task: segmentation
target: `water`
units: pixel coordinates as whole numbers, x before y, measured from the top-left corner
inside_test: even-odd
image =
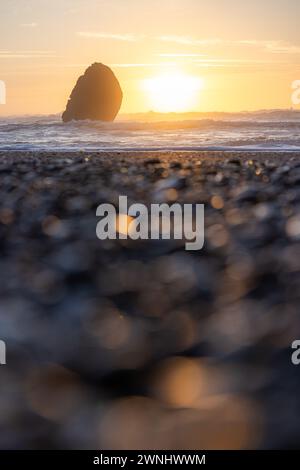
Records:
[[[108,123],[84,121],[63,124],[59,115],[0,118],[0,150],[63,151],[78,151],[82,150],[93,151],[118,150],[199,150],[203,149],[238,150],[300,150],[300,111],[267,111],[266,112],[231,114],[215,114],[213,118],[189,119],[176,120],[173,115],[171,120],[166,120],[165,116],[156,116],[154,121],[152,114],[141,115],[143,120],[131,120],[127,118],[120,118],[113,123]]]

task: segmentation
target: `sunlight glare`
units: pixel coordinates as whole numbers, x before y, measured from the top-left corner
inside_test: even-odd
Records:
[[[203,88],[203,79],[200,77],[191,76],[183,73],[175,72],[177,73],[170,73],[143,80],[143,87],[147,95],[147,97],[151,110],[158,112],[184,112],[193,110],[197,107],[197,103],[199,91]]]

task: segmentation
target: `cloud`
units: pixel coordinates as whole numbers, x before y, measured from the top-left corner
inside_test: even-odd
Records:
[[[260,48],[268,52],[278,54],[300,54],[300,47],[285,41],[279,40],[258,40],[254,39],[236,40],[224,40],[220,38],[215,38],[199,39],[187,36],[167,35],[157,37],[157,39],[163,42],[166,42],[184,45],[207,47],[212,46],[218,45],[231,46],[231,47],[238,46],[247,46],[251,47]]]
[[[248,67],[257,66],[261,67],[273,65],[277,67],[280,65],[287,65],[289,64],[267,60],[254,60],[232,59],[208,59],[210,60],[197,61],[193,61],[193,64],[198,67],[210,68],[217,67],[230,68],[237,67]]]
[[[30,28],[34,28],[38,26],[38,24],[34,22],[30,23],[23,23],[20,25],[21,27]]]
[[[193,60],[194,63],[222,63],[226,64],[230,63],[235,64],[245,64],[243,63],[250,64],[254,64],[252,63],[259,64],[265,64],[266,60],[247,59],[231,58],[204,58],[206,59]]]
[[[300,54],[300,46],[295,45],[281,40],[260,40],[252,39],[232,40],[228,40],[220,38],[196,38],[191,36],[171,35],[161,35],[151,38],[162,42],[188,46],[209,47],[220,45],[230,47],[239,47],[244,46],[263,49],[263,51],[276,54]],[[81,31],[76,34],[84,38],[103,39],[128,42],[136,42],[146,37],[144,36],[127,33],[125,34],[119,34],[106,32],[92,31]],[[163,54],[156,54],[161,57],[192,57],[196,54],[172,53],[167,53]]]
[[[56,55],[56,51],[42,50],[18,50],[14,51],[10,50],[0,50],[0,59],[22,58],[48,58],[57,57]]]
[[[102,32],[90,31],[91,32],[88,31],[84,32],[78,32],[77,34],[82,37],[86,38],[103,39],[108,39],[112,40],[129,42],[133,42],[138,41],[139,37],[133,34],[118,34]]]
[[[162,35],[164,36],[159,36],[157,39],[164,42],[168,42],[186,45],[197,45],[206,46],[219,44],[223,42],[222,40],[217,38],[205,39],[198,39],[187,36],[167,35]]]
[[[284,41],[278,40],[259,41],[257,40],[242,40],[238,43],[245,45],[257,47],[260,47],[272,53],[281,54],[279,53],[286,54],[299,54],[300,52],[300,47]]]
[[[201,57],[205,57],[206,55],[206,54],[188,53],[160,53],[154,55],[156,56],[164,58],[190,58]]]
[[[109,64],[110,67],[115,68],[139,68],[154,67],[158,67],[171,66],[178,65],[174,62],[168,62],[166,63],[121,63]]]

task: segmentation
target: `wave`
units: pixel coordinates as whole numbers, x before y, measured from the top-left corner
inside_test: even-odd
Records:
[[[87,150],[91,151],[116,150],[221,150],[239,149],[244,150],[300,150],[300,111],[283,110],[285,111],[263,111],[252,113],[189,113],[185,115],[178,115],[176,120],[172,113],[172,119],[166,120],[171,115],[157,115],[152,113],[143,115],[143,120],[131,120],[125,116],[112,123],[89,121],[82,121],[63,123],[59,115],[41,116],[29,116],[0,118],[0,150],[37,150],[64,151]]]

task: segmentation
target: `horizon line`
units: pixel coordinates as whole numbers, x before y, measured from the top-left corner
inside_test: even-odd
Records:
[[[298,109],[290,107],[291,108],[261,108],[253,110],[242,110],[234,111],[216,110],[210,111],[206,110],[194,110],[178,112],[176,111],[163,112],[151,110],[145,111],[141,111],[123,112],[119,113],[115,120],[117,120],[119,116],[124,116],[140,114],[144,115],[148,114],[165,115],[173,115],[196,114],[248,114],[268,112],[300,112],[300,106]],[[49,116],[59,116],[63,114],[63,111],[55,113],[22,113],[18,114],[14,113],[5,115],[0,114],[0,118],[11,117],[19,117],[42,116],[44,117]]]

